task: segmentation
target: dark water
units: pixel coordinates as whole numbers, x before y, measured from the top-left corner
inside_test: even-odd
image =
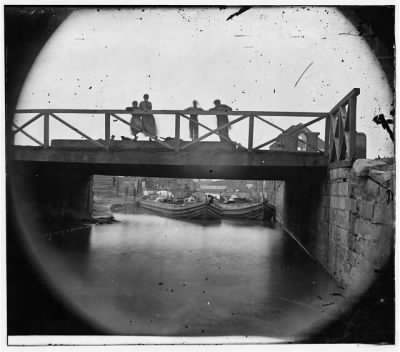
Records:
[[[35,251],[44,271],[59,292],[72,307],[107,333],[131,335],[212,336],[225,335],[262,336],[286,339],[303,337],[319,328],[332,317],[334,307],[344,298],[332,294],[341,290],[319,265],[314,263],[290,237],[279,229],[273,229],[260,222],[248,221],[196,222],[181,221],[148,214],[114,214],[119,223],[108,225],[99,225],[58,235],[36,247]]]

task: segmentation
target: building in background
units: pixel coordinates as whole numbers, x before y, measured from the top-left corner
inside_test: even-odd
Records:
[[[319,151],[323,152],[325,145],[324,141],[320,138],[318,132],[313,132],[306,127],[300,128],[304,124],[300,123],[292,126],[284,131],[278,137],[277,141],[272,144],[269,149],[272,150],[297,151],[319,152]]]

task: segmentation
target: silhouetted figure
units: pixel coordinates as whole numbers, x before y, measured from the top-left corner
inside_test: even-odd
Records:
[[[143,133],[149,137],[149,140],[151,140],[150,136],[151,137],[157,138],[156,136],[157,134],[156,125],[154,117],[152,114],[142,114],[142,119]],[[149,100],[149,96],[150,95],[146,94],[143,96],[144,100],[139,105],[139,109],[145,111],[151,111],[152,109],[152,104]]]
[[[127,201],[129,192],[129,188],[127,185],[125,188],[125,201]]]
[[[225,104],[221,104],[220,100],[216,99],[214,102],[215,107],[212,108],[208,111],[232,111],[232,108]],[[220,115],[216,114],[217,120],[217,127],[219,128],[224,125],[229,123],[228,115]],[[225,140],[221,137],[223,136],[230,140],[229,133],[230,125],[219,130],[219,136],[221,141]]]
[[[194,140],[198,138],[199,125],[198,124],[198,114],[194,114],[194,113],[199,111],[203,111],[203,109],[199,107],[198,106],[198,102],[195,100],[193,100],[193,106],[190,107],[184,110],[190,112],[190,116],[189,129],[190,137],[193,141]]]
[[[132,115],[130,123],[131,132],[134,137],[134,141],[138,140],[137,139],[137,134],[141,132],[143,132],[142,119],[140,114],[135,113],[139,108],[138,109],[138,104],[137,100],[132,102],[132,107],[127,108],[127,110],[132,111]]]
[[[379,114],[373,118],[373,122],[374,122],[378,125],[380,125],[381,124],[383,129],[387,131],[392,141],[394,141],[394,134],[389,125],[389,124],[393,124],[393,119],[386,119],[384,115],[383,114]],[[392,112],[391,113],[392,115]]]

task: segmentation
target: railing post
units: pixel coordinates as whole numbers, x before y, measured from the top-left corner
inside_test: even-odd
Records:
[[[349,134],[348,143],[348,152],[349,160],[354,160],[356,156],[356,114],[357,96],[355,95],[350,98],[348,105],[349,132],[345,131]]]
[[[110,113],[105,113],[105,145],[108,150],[110,146]]]
[[[45,113],[44,116],[44,136],[43,134],[44,141],[43,143],[45,148],[48,148],[49,146],[49,113]]]
[[[175,151],[179,151],[180,147],[180,114],[176,113],[178,114],[175,114]]]
[[[255,116],[251,115],[249,117],[249,127],[248,144],[248,151],[251,152],[253,151],[253,147],[254,129],[254,117]]]
[[[331,116],[329,113],[326,117],[325,122],[325,141],[324,152],[325,156],[329,156],[330,152],[330,138],[331,120]]]

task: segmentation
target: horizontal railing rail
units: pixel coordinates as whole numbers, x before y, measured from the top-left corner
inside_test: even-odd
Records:
[[[108,150],[111,145],[111,117],[129,126],[130,122],[125,116],[140,115],[157,115],[157,119],[163,115],[170,115],[175,116],[175,135],[172,143],[168,143],[162,138],[147,133],[146,136],[151,140],[170,150],[178,151],[184,151],[199,143],[212,135],[217,135],[221,141],[233,145],[236,149],[245,150],[250,152],[257,151],[279,141],[283,134],[289,138],[294,138],[296,142],[305,145],[308,151],[323,152],[316,146],[311,146],[305,141],[299,138],[299,134],[308,127],[325,119],[325,146],[323,151],[329,158],[331,162],[339,160],[351,160],[355,155],[355,140],[356,100],[360,90],[356,87],[328,112],[280,111],[255,111],[251,110],[239,111],[208,111],[200,110],[196,111],[180,110],[150,110],[152,111],[121,109],[17,109],[15,114],[36,114],[20,126],[13,123],[13,137],[18,133],[23,134],[41,147],[50,148],[50,119],[54,119],[81,136],[98,147]],[[70,122],[65,121],[65,117],[59,114],[68,114],[76,118],[82,115],[102,115],[104,119],[105,134],[103,140],[96,140],[77,128]],[[254,124],[255,120],[263,122],[279,131],[279,135],[256,146],[254,144]],[[247,146],[242,145],[230,139],[226,133],[227,129],[243,120],[248,120],[248,131]],[[204,134],[189,142],[181,143],[181,119],[185,119],[206,130]],[[290,132],[267,119],[269,117],[290,117],[313,118],[311,121],[292,128]],[[217,128],[212,128],[197,120],[192,119],[191,115],[206,116],[233,116],[232,120],[222,125],[218,124]],[[25,130],[26,127],[43,117],[43,143]]]
[[[251,115],[279,117],[309,117],[326,116],[330,113],[325,112],[279,111],[238,111],[240,110],[232,111],[208,111],[200,110],[195,114],[200,115],[230,115],[234,116],[247,115]],[[125,110],[117,109],[17,109],[15,113],[34,113],[43,114],[47,113],[80,114],[107,114],[105,113],[126,114],[131,115],[132,111],[124,109]],[[141,110],[135,110],[135,114],[141,115],[146,114],[161,115],[190,114],[191,112],[187,110],[176,110],[178,109],[170,110]]]

